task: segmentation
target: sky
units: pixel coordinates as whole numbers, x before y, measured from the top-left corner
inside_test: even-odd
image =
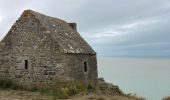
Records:
[[[119,56],[124,57],[170,57],[170,0],[0,0],[0,40],[4,37],[11,27],[20,16],[24,10],[29,9],[42,13],[46,15],[56,17],[67,21],[68,22],[76,22],[79,32],[82,36],[94,49],[97,53],[98,56],[111,56],[115,57]]]

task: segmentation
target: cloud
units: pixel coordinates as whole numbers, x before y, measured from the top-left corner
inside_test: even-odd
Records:
[[[97,33],[93,33],[94,35],[88,37],[91,38],[97,39],[98,37],[98,39],[102,38],[106,38],[113,37],[124,34],[126,33],[122,31],[117,31],[110,29],[109,31],[109,29],[106,31]]]
[[[170,49],[169,45],[170,41],[169,39],[170,35],[170,27],[169,29],[170,21],[170,1],[168,0],[106,0],[73,0],[75,1],[69,0],[64,0],[60,1],[56,0],[32,0],[26,1],[14,0],[16,1],[7,0],[3,1],[1,0],[0,9],[0,39],[2,39],[15,21],[25,9],[31,9],[45,14],[51,16],[57,17],[65,20],[69,22],[76,22],[78,25],[78,29],[80,33],[90,44],[97,51],[98,55],[102,56],[106,56],[110,55],[115,56],[138,56],[136,55],[143,56],[141,55],[150,56],[159,56],[163,55],[170,54]]]
[[[2,17],[0,15],[0,23],[2,21]]]
[[[122,26],[122,28],[135,28],[144,26],[148,25],[153,24],[159,21],[160,20],[142,20],[144,21],[139,21],[127,24]]]
[[[152,20],[138,20],[140,21],[133,22],[126,24],[127,23],[120,25],[118,25],[110,26],[106,28],[101,29],[101,31],[99,28],[98,32],[93,32],[94,35],[88,37],[91,38],[95,38],[97,39],[102,38],[117,37],[115,36],[125,35],[127,33],[132,33],[134,29],[135,30],[138,29],[142,27],[146,27],[146,26],[158,23],[160,20],[154,20],[150,19]]]

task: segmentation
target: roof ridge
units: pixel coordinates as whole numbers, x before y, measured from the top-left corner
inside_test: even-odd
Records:
[[[45,15],[45,14],[37,12],[33,10],[30,9],[24,10],[22,14],[23,15],[27,14],[25,15],[29,14],[27,15],[31,14],[35,16],[41,16],[53,18],[60,21],[64,22],[68,23],[67,22],[61,19],[54,17]]]

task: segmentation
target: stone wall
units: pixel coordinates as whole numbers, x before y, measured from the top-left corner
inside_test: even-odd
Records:
[[[96,80],[98,78],[97,67],[96,55],[80,55],[76,54],[78,55],[74,54],[76,55],[72,54],[67,54],[69,55],[66,55],[69,60],[68,65],[68,67],[69,71],[68,69],[69,76],[73,78],[73,80]],[[84,66],[85,67],[84,63],[86,62],[87,64],[86,72],[85,70]]]
[[[6,36],[1,42],[0,49],[0,76],[2,77],[9,78],[18,82],[25,83],[42,82],[46,82],[54,80],[59,81],[85,80],[97,79],[97,68],[96,55],[84,54],[71,54],[61,53],[59,49],[59,46],[57,42],[52,40],[52,38],[48,30],[44,29],[40,22],[33,16],[35,15],[28,15],[30,16],[23,17],[18,20],[12,27],[11,29]],[[88,63],[86,64],[87,68],[85,73],[84,69],[84,62]]]
[[[62,55],[49,56],[43,55],[39,56],[31,55],[13,55],[9,58],[1,57],[0,63],[1,61],[1,67],[0,71],[4,73],[0,73],[4,76],[22,83],[46,82],[55,80],[56,81],[64,81],[85,80],[96,80],[98,76],[97,75],[97,67],[96,56],[94,55],[82,55],[64,54],[60,54]],[[87,70],[85,73],[84,68],[84,62],[87,62]],[[27,68],[25,68],[25,62],[27,59]]]

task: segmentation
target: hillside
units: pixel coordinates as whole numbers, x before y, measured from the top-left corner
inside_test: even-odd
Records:
[[[40,94],[42,93],[38,92],[32,92],[24,91],[8,90],[0,90],[0,100],[58,100],[57,98],[50,96],[46,96]],[[110,96],[102,95],[92,94],[88,94],[90,95],[78,96],[79,95],[69,98],[71,99],[64,99],[67,100],[141,100],[143,99],[138,99],[134,97],[118,96]]]
[[[99,78],[97,82],[80,82],[74,82],[60,83],[58,82],[47,84],[40,83],[29,86],[23,86],[13,82],[13,81],[5,79],[0,79],[0,100],[58,100],[62,99],[67,100],[144,100],[146,99],[136,97],[129,94],[126,94],[121,91],[118,86],[116,86],[110,83],[106,83],[103,78]]]

